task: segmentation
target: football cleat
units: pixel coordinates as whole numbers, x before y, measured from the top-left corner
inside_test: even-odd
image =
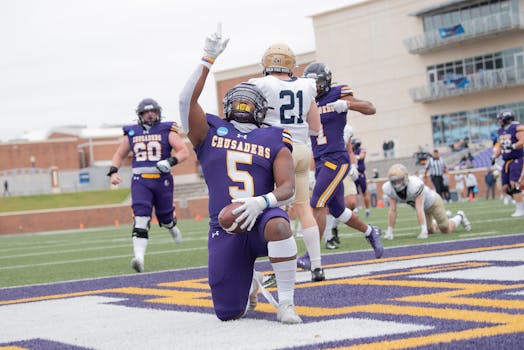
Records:
[[[275,274],[271,274],[266,276],[262,284],[263,287],[266,288],[276,287],[277,285],[276,278]]]
[[[384,239],[391,240],[395,239],[394,238],[394,236],[392,232],[386,232],[384,236]]]
[[[297,267],[303,269],[301,270],[309,271],[311,268],[311,264],[309,256],[309,255],[306,251],[306,254],[302,256],[297,259]]]
[[[366,210],[365,215],[366,219],[367,218],[371,215],[370,210]]]
[[[381,230],[380,228],[375,226],[370,226],[372,227],[372,231],[371,232],[366,238],[374,250],[375,254],[375,256],[377,259],[381,258],[384,252],[384,249],[382,245],[380,236],[381,234]]]
[[[284,301],[279,303],[277,310],[277,320],[282,323],[287,324],[298,324],[303,322],[297,313],[294,306],[291,301],[287,300],[289,301]]]
[[[332,230],[333,239],[334,243],[339,244],[340,244],[339,234],[338,229],[338,227],[334,227]]]
[[[130,265],[136,272],[140,273],[144,271],[144,262],[136,258],[132,258]]]
[[[331,249],[329,250],[337,249],[339,248],[337,244],[336,243],[335,244],[334,237],[329,240],[326,241],[325,245],[326,249]]]
[[[321,268],[317,268],[311,271],[312,278],[311,278],[313,282],[317,282],[326,280],[324,270]]]
[[[173,226],[173,227],[169,229],[169,231],[174,241],[174,242],[178,243],[182,242],[182,236],[181,232],[177,226]]]
[[[465,211],[460,210],[458,212],[457,210],[457,215],[460,215],[462,218],[461,223],[464,228],[466,231],[470,231],[472,227],[471,223],[466,216],[464,212]]]
[[[524,209],[518,209],[510,216],[515,217],[517,217],[524,216]]]

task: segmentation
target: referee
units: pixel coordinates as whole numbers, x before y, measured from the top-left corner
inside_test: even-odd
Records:
[[[440,158],[439,152],[436,148],[433,152],[433,157],[427,161],[425,171],[424,178],[426,181],[429,172],[430,177],[436,192],[442,197],[442,192],[444,188],[443,178],[443,174],[447,172],[447,166],[444,160]]]

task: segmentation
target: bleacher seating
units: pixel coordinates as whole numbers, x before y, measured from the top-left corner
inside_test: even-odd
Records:
[[[489,148],[475,154],[474,157],[473,164],[474,168],[489,167],[491,166],[491,157],[493,152],[491,148]]]

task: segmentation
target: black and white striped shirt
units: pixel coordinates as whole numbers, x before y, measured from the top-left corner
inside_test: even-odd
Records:
[[[430,169],[429,170],[430,177],[431,176],[442,176],[447,166],[444,160],[440,158],[439,159],[429,158],[429,159],[426,165],[426,170]]]

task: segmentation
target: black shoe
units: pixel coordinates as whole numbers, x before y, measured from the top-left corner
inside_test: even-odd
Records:
[[[266,278],[263,281],[262,286],[265,288],[276,287],[277,283],[276,282],[276,278],[275,274],[271,274],[264,277]]]
[[[321,268],[317,268],[311,271],[312,277],[312,281],[315,282],[322,281],[326,279],[325,277],[324,270]]]
[[[332,229],[332,233],[333,237],[332,239],[334,243],[339,244],[340,244],[340,241],[338,233],[338,227],[336,227]]]
[[[334,242],[334,238],[331,239],[327,241],[326,241],[325,245],[326,249],[337,249],[340,247]]]

